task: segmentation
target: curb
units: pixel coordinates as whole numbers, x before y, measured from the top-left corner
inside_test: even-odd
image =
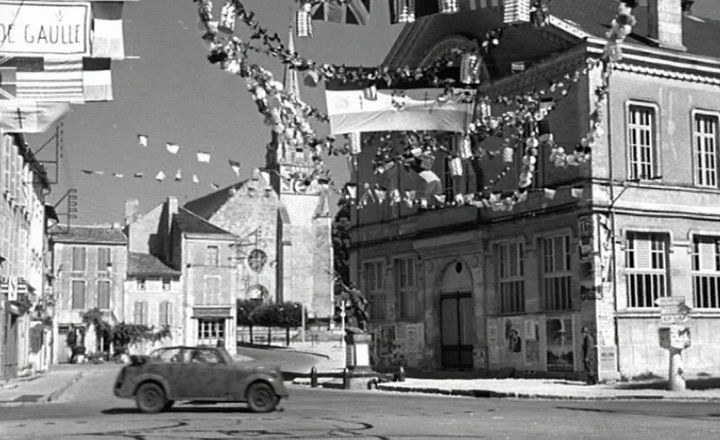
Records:
[[[68,389],[82,378],[84,374],[83,372],[79,372],[69,381],[61,387],[50,394],[40,401],[40,403],[48,403],[52,402],[56,400]]]
[[[546,400],[572,400],[595,401],[624,400],[674,400],[708,402],[720,402],[720,397],[667,396],[665,395],[635,395],[621,394],[605,396],[582,396],[509,392],[502,392],[479,389],[452,389],[430,388],[414,388],[402,387],[378,384],[377,389],[383,391],[411,393],[434,394],[450,396],[460,396],[480,398],[504,398]]]

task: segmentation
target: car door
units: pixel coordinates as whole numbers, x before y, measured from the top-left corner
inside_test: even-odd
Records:
[[[151,357],[155,369],[155,373],[160,375],[165,381],[168,386],[167,397],[174,400],[181,391],[182,387],[183,368],[182,347],[171,347],[157,350]]]
[[[227,400],[228,396],[228,366],[224,358],[215,349],[209,348],[194,348],[188,350],[190,354],[186,358],[183,364],[183,375],[182,379],[183,385],[183,399]]]

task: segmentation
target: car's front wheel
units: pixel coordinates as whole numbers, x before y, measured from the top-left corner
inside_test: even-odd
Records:
[[[158,384],[150,382],[141,384],[136,393],[136,405],[139,410],[144,413],[157,413],[165,409],[167,402],[164,390]]]
[[[256,382],[251,384],[247,392],[247,404],[251,411],[256,412],[268,412],[272,411],[276,408],[279,398],[275,393],[273,388],[268,384],[264,382]]]

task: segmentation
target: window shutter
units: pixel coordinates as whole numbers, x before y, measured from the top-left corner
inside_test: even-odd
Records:
[[[159,314],[158,321],[159,325],[166,325],[167,319],[167,302],[165,301],[160,303],[160,305],[158,309]]]
[[[704,271],[715,271],[716,269],[715,253],[716,247],[716,240],[710,237],[700,237],[698,244],[699,261],[700,265],[699,270]]]
[[[165,310],[166,316],[166,325],[171,326],[173,325],[173,309],[172,307],[173,303],[169,301],[166,301],[165,304],[166,312]]]
[[[652,269],[651,259],[651,255],[650,251],[651,247],[651,241],[650,236],[646,235],[635,235],[633,238],[634,243],[635,259],[635,264],[634,268],[643,269]]]

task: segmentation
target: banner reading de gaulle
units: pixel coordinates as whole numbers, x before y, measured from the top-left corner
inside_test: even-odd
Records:
[[[39,55],[76,55],[81,56],[90,54],[90,32],[91,6],[90,2],[54,1],[36,1],[0,0],[0,55],[18,56]]]
[[[468,123],[472,120],[474,108],[474,90],[464,89],[447,90],[422,83],[385,85],[382,81],[375,84],[328,81],[326,85],[326,100],[332,134],[363,132],[421,130],[435,130],[461,133],[465,131]]]

